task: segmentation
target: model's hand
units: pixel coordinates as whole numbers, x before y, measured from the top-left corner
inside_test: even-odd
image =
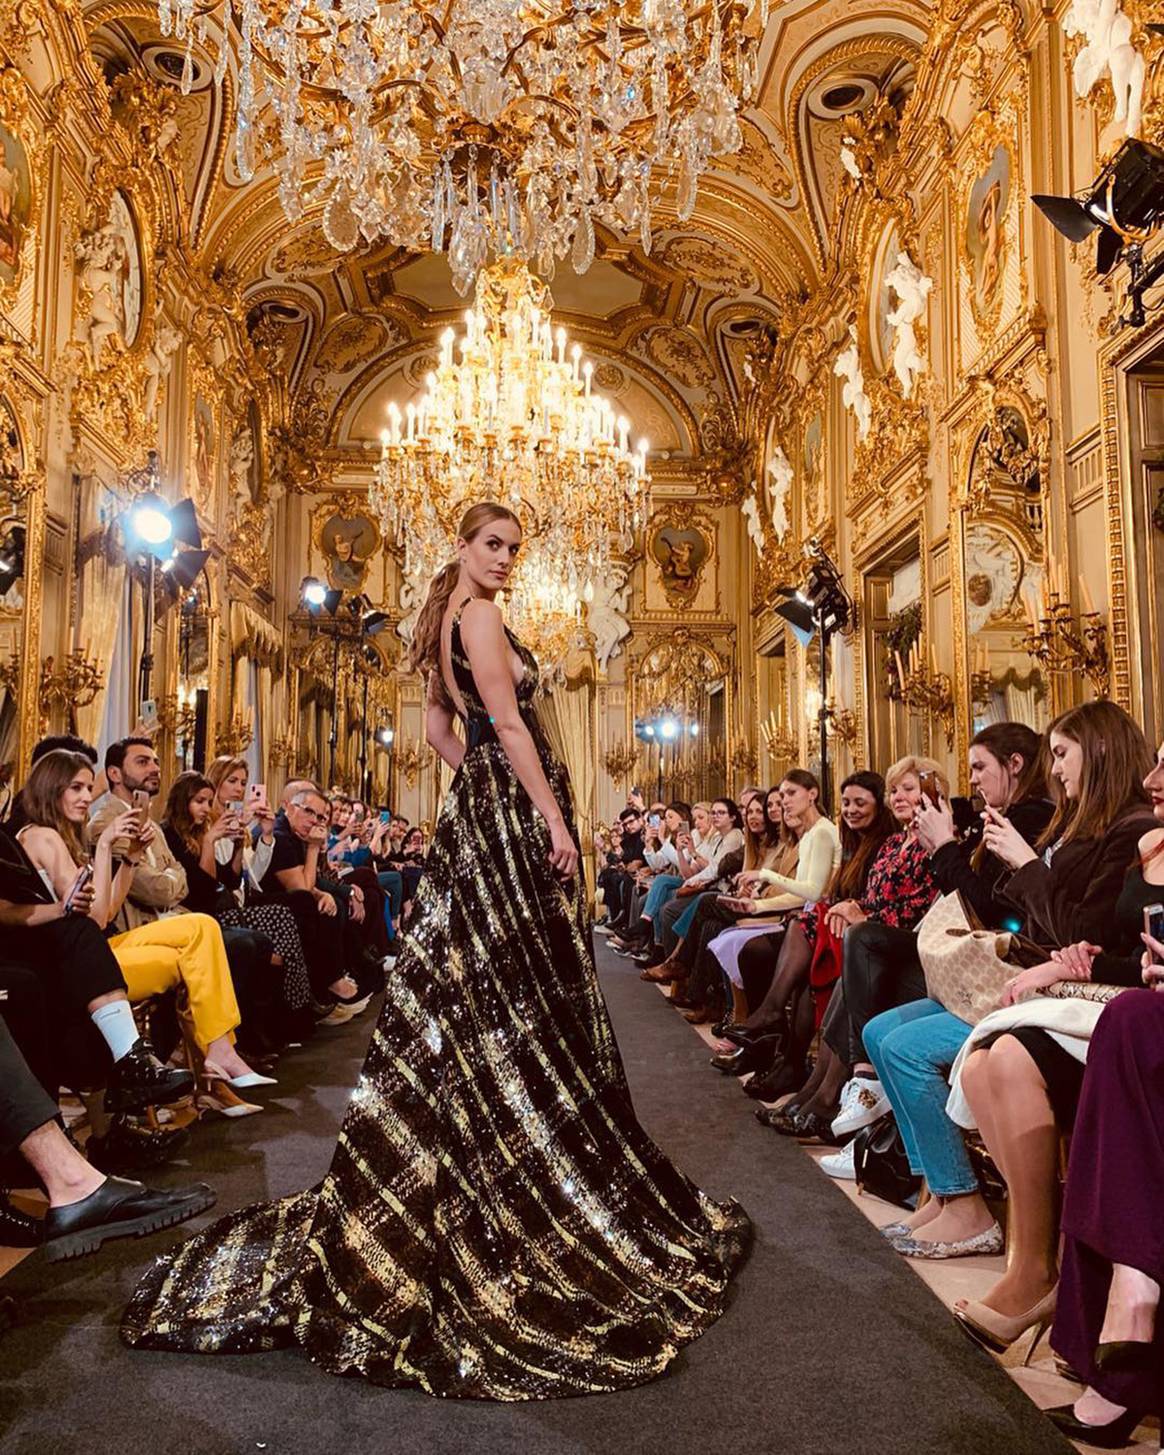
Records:
[[[567,828],[564,820],[555,820],[550,826],[551,840],[550,863],[560,878],[567,880],[574,877],[578,866],[578,852],[574,841]]]

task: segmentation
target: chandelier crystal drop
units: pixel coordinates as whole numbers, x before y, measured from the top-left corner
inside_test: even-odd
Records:
[[[443,0],[157,0],[162,32],[187,43],[183,90],[193,82],[193,45],[218,49],[217,78],[224,76],[232,12],[237,25],[238,85],[235,161],[244,183],[268,160],[276,168],[282,205],[291,222],[319,207],[328,241],[341,251],[380,239],[418,250],[447,251],[455,284],[464,295],[489,256],[517,250],[549,277],[555,260],[569,255],[577,272],[585,272],[594,258],[596,226],[600,223],[652,246],[652,208],[664,187],[673,186],[680,221],[690,218],[700,178],[714,155],[739,150],[738,108],[756,92],[758,43],[768,16],[768,0]]]
[[[524,261],[511,257],[495,262],[478,275],[475,304],[466,314],[466,331],[458,340],[450,328],[441,337],[439,363],[419,401],[409,401],[403,411],[392,401],[370,496],[386,536],[403,546],[406,577],[430,574],[451,559],[460,521],[469,506],[492,499],[513,509],[523,524],[523,547],[513,581],[509,615],[514,628],[532,630],[535,622],[578,623],[596,577],[608,567],[613,548],[642,525],[649,488],[646,439],[631,448],[629,424],[593,388],[593,366],[551,321],[549,289],[531,275]]]

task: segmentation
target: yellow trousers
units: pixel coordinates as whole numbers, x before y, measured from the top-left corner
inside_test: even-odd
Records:
[[[145,924],[111,938],[109,943],[125,978],[129,1000],[134,1001],[171,990],[180,983],[185,986],[195,1037],[203,1053],[211,1042],[234,1031],[241,1019],[219,923],[211,915],[184,913]]]

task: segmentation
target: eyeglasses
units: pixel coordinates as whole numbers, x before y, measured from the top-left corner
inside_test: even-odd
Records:
[[[299,812],[307,817],[312,821],[318,823],[327,821],[329,816],[327,812],[321,812],[310,808],[304,805],[295,805]]]

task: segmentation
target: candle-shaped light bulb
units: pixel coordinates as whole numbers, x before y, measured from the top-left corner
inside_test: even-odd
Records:
[[[396,401],[391,401],[388,406],[387,413],[388,413],[392,444],[398,445],[400,441],[400,433],[401,411]]]
[[[590,397],[593,372],[593,365],[591,361],[587,360],[583,367],[584,385],[586,397]]]
[[[618,418],[617,424],[619,435],[619,446],[620,450],[623,454],[627,453],[628,447],[629,422],[624,415]]]

